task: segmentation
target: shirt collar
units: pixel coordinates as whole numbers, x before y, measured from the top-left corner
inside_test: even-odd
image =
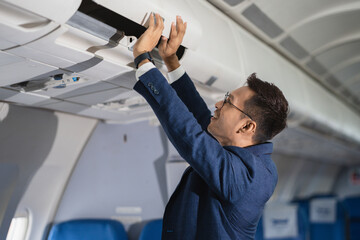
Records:
[[[262,155],[271,154],[273,151],[273,143],[269,142],[265,142],[265,143],[258,144],[250,146],[243,148],[255,155]]]
[[[223,147],[237,154],[242,151],[245,150],[250,153],[257,156],[264,155],[272,154],[273,150],[273,143],[269,142],[265,142],[265,143],[258,144],[250,146],[243,148],[235,146],[225,146]]]

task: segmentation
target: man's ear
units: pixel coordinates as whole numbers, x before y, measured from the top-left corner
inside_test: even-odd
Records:
[[[249,120],[248,120],[242,124],[240,128],[237,132],[240,133],[255,134],[255,132],[257,125],[256,127],[256,122]]]

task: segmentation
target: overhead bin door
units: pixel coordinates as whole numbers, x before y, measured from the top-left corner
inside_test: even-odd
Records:
[[[56,28],[59,24],[52,21],[48,19],[23,9],[14,6],[5,2],[0,1],[0,49],[2,50],[7,49],[21,45],[25,44],[32,41],[45,35]]]
[[[169,8],[162,8],[166,3],[163,1],[156,0],[158,1],[139,0],[135,1],[119,0],[115,1],[101,0],[95,0],[96,3],[133,21],[138,24],[145,26],[149,17],[152,12],[159,13],[163,17],[164,21],[164,29],[163,36],[169,36],[171,23],[176,21],[176,15],[181,15],[184,20],[190,22],[187,29],[187,33],[184,38],[182,44],[184,47],[189,48],[194,50],[201,44],[200,39],[202,32],[202,30],[196,19],[195,19],[187,14],[188,10],[184,11],[182,10],[181,6],[174,6],[173,9],[176,9],[176,12],[169,11]],[[180,4],[184,7],[184,3]]]

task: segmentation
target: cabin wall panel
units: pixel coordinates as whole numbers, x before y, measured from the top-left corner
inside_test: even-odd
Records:
[[[0,124],[0,221],[1,225],[0,232],[0,238],[5,240],[12,217],[29,216],[29,227],[27,231],[27,239],[44,239],[48,224],[52,222],[58,203],[73,167],[76,162],[81,151],[98,120],[43,110],[11,105],[7,117]]]
[[[147,220],[158,218],[162,218],[165,206],[170,195],[167,191],[166,164],[170,154],[173,158],[177,158],[176,151],[169,143],[161,127],[149,125],[148,121],[122,125],[99,123],[79,160],[70,180],[61,202],[55,219],[55,223],[72,219],[83,218],[111,218],[121,221],[126,227],[130,239],[137,239],[142,227]]]
[[[5,239],[11,220],[15,213],[16,208],[30,181],[35,173],[44,162],[52,147],[56,136],[56,129],[58,125],[58,119],[52,112],[48,111],[40,110],[12,105],[10,105],[9,112],[6,118],[0,122],[0,190],[0,239]]]

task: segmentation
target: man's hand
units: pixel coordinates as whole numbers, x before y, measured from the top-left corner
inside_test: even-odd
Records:
[[[155,47],[157,44],[162,34],[164,27],[163,20],[160,16],[159,14],[155,14],[156,22],[155,24],[153,14],[150,15],[150,20],[148,29],[143,33],[139,39],[138,39],[133,48],[133,54],[134,58],[135,58],[141,54],[147,52],[151,52]]]
[[[180,64],[176,55],[176,52],[182,42],[184,36],[186,31],[187,23],[184,23],[180,16],[177,16],[176,21],[176,26],[172,22],[170,34],[170,38],[169,41],[166,37],[162,37],[161,42],[159,46],[159,53],[161,57],[164,61],[166,66],[167,66],[169,72],[173,71],[174,70],[180,66]]]

